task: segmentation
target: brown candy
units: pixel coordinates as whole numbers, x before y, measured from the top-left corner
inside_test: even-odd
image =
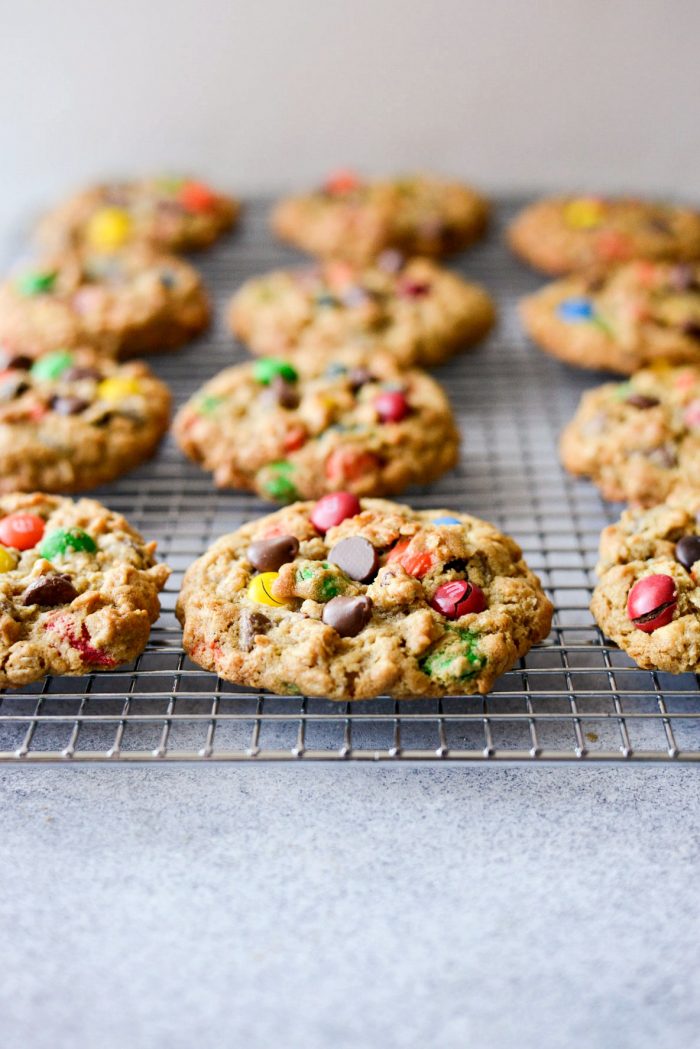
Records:
[[[631,406],[641,409],[646,409],[654,407],[660,404],[659,398],[650,397],[640,393],[634,393],[627,397],[625,403]]]
[[[64,574],[58,574],[38,577],[27,588],[24,594],[23,602],[25,606],[35,604],[48,607],[69,603],[77,597],[77,592],[69,576]]]
[[[255,569],[260,572],[277,571],[281,566],[294,560],[299,550],[299,543],[295,536],[289,535],[283,535],[273,538],[254,541],[247,550],[247,557]]]
[[[239,621],[239,642],[240,648],[244,651],[249,651],[253,649],[256,636],[267,633],[271,625],[270,620],[265,616],[257,611],[249,609],[243,609]]]
[[[68,395],[64,396],[56,396],[52,398],[50,406],[52,410],[58,414],[68,416],[78,414],[83,411],[89,406],[89,402],[75,396]]]
[[[322,617],[324,623],[334,629],[342,637],[353,637],[360,633],[371,619],[372,611],[372,602],[368,596],[350,597],[338,596],[333,598],[325,604]]]
[[[340,541],[333,546],[328,555],[328,561],[336,565],[352,579],[363,582],[373,578],[379,568],[379,560],[376,550],[368,540],[361,536],[351,536]]]

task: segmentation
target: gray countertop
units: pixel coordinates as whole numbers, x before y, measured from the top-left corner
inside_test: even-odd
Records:
[[[82,767],[1,769],[2,1049],[205,1049],[209,1047],[401,1047],[561,1049],[571,1046],[640,1049],[699,1044],[698,779],[694,767],[522,767],[148,767]]]

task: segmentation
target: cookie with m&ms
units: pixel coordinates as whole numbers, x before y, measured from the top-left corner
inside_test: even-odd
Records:
[[[646,510],[631,509],[624,512],[619,521],[602,531],[597,572],[599,579],[592,598],[591,610],[601,630],[643,668],[678,673],[700,671],[700,490],[680,484],[665,502]]]
[[[187,569],[175,611],[183,626],[185,651],[195,663],[237,684],[284,694],[305,694],[340,701],[365,699],[384,694],[400,698],[486,693],[496,679],[549,633],[553,609],[538,580],[523,559],[519,544],[483,520],[446,510],[418,511],[389,501],[358,498],[350,492],[335,492],[315,502],[298,502],[224,536]]]
[[[700,486],[700,366],[672,366],[662,363],[655,367],[639,371],[625,383],[609,383],[586,392],[574,417],[563,431],[560,444],[562,462],[571,473],[592,479],[607,499],[645,506],[660,504],[679,483]]]
[[[208,247],[236,222],[240,208],[238,201],[201,181],[184,177],[163,176],[105,183],[79,191],[46,215],[37,229],[39,240],[52,251],[76,248],[99,252],[110,252],[136,245],[147,245],[160,251],[187,252]]]
[[[284,199],[274,209],[271,220],[273,230],[279,237],[312,254],[325,258],[339,258],[361,264],[373,260],[386,248],[395,248],[407,254],[440,257],[463,249],[483,236],[488,221],[489,207],[484,197],[470,186],[429,174],[411,174],[385,179],[364,179],[350,171],[338,171],[328,177],[322,185],[312,191]]]
[[[337,490],[349,490],[360,495],[396,494],[410,485],[432,481],[456,464],[460,439],[447,398],[438,384],[423,371],[399,369],[390,354],[366,354],[346,349],[324,363],[311,354],[289,361],[267,357],[225,369],[204,385],[178,413],[174,426],[175,439],[187,456],[212,473],[216,486],[254,490],[268,500],[282,503],[319,496]]]
[[[72,252],[46,258],[30,268],[21,269],[0,286],[0,346],[12,353],[36,358],[59,347],[89,346],[107,357],[123,358],[170,350],[192,339],[208,325],[210,313],[208,298],[198,273],[190,264],[174,255],[160,254],[142,246],[110,254],[90,252]]]
[[[119,363],[100,357],[89,349],[57,350],[33,362],[28,358],[0,351],[0,493],[27,491],[73,492],[86,490],[116,479],[153,455],[169,424],[171,398],[167,386],[153,375],[144,362]]]
[[[686,261],[700,259],[700,212],[690,208],[627,197],[578,196],[560,196],[541,199],[523,209],[508,229],[507,237],[511,250],[534,268],[555,276],[592,268],[601,269],[611,268],[634,259],[661,261]]]
[[[612,271],[570,276],[550,284],[521,302],[521,318],[530,336],[545,351],[573,365],[628,374],[657,361],[700,364],[700,263],[673,263],[638,260],[621,266]]]
[[[356,266],[336,259],[311,267],[276,271],[247,281],[232,298],[227,315],[232,332],[249,346],[253,353],[284,356],[293,359],[300,352],[316,354],[319,359],[330,359],[340,347],[354,347],[368,352],[377,349],[389,351],[401,365],[435,365],[484,337],[494,324],[495,310],[491,298],[483,288],[425,258],[407,259],[394,249],[383,252],[373,265]]]
[[[155,561],[155,542],[148,542],[119,514],[90,499],[73,500],[41,493],[0,495],[0,600],[2,607],[0,639],[0,688],[21,686],[50,674],[77,675],[115,668],[136,658],[143,650],[160,610],[158,595],[166,583],[171,570]]]

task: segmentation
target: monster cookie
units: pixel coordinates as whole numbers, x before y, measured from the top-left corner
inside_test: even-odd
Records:
[[[295,365],[271,357],[225,369],[206,384],[179,412],[173,429],[182,451],[212,473],[217,486],[251,489],[272,501],[287,502],[345,488],[362,495],[394,494],[411,484],[432,481],[456,464],[459,438],[448,402],[440,387],[422,371],[399,369],[390,355],[377,353],[370,357],[354,351],[340,351],[328,365],[318,364],[313,355],[299,358]]]
[[[628,373],[660,359],[676,363],[689,362],[700,364],[700,263],[654,263],[642,260],[624,265],[607,274],[577,275],[555,282],[521,302],[521,313],[525,327],[535,342],[551,354],[577,366]]]
[[[157,249],[176,252],[191,251],[207,247],[235,223],[239,210],[239,203],[231,197],[218,193],[202,182],[181,178],[162,177],[103,184],[79,192],[46,216],[39,227],[39,239],[52,250],[62,250],[76,247],[109,252],[132,245],[145,244]]]
[[[349,492],[337,492],[314,503],[298,503],[249,524],[218,540],[186,573],[176,609],[184,628],[184,649],[196,663],[236,683],[283,693],[300,693],[340,700],[363,699],[386,693],[399,698],[488,692],[496,678],[548,634],[553,609],[515,542],[489,524],[471,516],[440,510],[419,512],[382,500],[359,500]]]
[[[234,334],[248,344],[253,352],[294,358],[298,351],[314,352],[319,358],[331,355],[341,346],[354,346],[369,350],[380,348],[388,351],[402,364],[435,365],[486,334],[495,322],[494,304],[484,290],[427,259],[406,260],[395,249],[381,253],[375,265],[360,268],[341,260],[332,260],[316,267],[274,272],[248,281],[234,296],[229,309],[229,322]]]
[[[159,616],[158,594],[169,577],[169,568],[154,561],[155,543],[146,543],[124,518],[90,499],[73,500],[36,493],[0,496],[0,687],[24,685],[48,674],[74,675],[113,668],[136,658],[146,646],[152,624]]]
[[[0,286],[0,343],[13,353],[35,357],[58,347],[88,345],[106,356],[124,358],[142,353],[169,350],[189,340],[207,326],[209,319],[208,300],[197,272],[187,263],[174,256],[153,254],[149,249],[137,248],[108,255],[74,253],[61,256],[24,272]]]
[[[408,254],[432,256],[436,257],[460,250],[483,235],[488,220],[488,204],[484,198],[468,186],[427,175],[412,175],[392,179],[364,181],[352,172],[340,171],[331,176],[322,187],[310,193],[285,199],[273,210],[272,229],[283,239],[313,254],[323,257],[343,258],[356,263],[367,263],[387,248],[396,248]]]
[[[650,506],[663,501],[672,488],[682,481],[700,486],[700,367],[674,367],[661,364],[634,374],[630,381],[622,384],[610,383],[585,393],[574,418],[563,431],[561,442],[561,457],[566,468],[574,474],[590,477],[600,488],[606,498]]]
[[[632,259],[683,261],[700,258],[700,213],[689,209],[629,198],[577,197],[556,197],[541,200],[527,207],[518,215],[508,231],[508,240],[513,251],[532,266],[549,274],[558,275],[593,267],[600,268],[614,266]]]
[[[96,356],[92,350],[55,351],[33,362],[29,358],[0,354],[0,492],[45,490],[63,492],[85,490],[114,479],[153,455],[170,419],[170,393],[141,361],[120,365]]]
[[[677,673],[700,670],[700,491],[682,486],[674,492],[666,503],[645,511],[627,510],[618,522],[602,532],[598,572],[600,580],[594,592],[591,609],[600,629],[633,658],[640,667]]]

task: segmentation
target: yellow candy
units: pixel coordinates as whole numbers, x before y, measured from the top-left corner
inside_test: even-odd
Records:
[[[570,202],[565,208],[564,217],[567,224],[573,228],[582,229],[592,229],[602,221],[604,208],[601,202],[593,198],[581,198]]]
[[[279,572],[264,572],[254,577],[249,585],[247,593],[249,598],[257,603],[274,607],[284,606],[284,602],[278,600],[272,595],[271,590],[272,585],[279,576]]]
[[[4,573],[13,570],[16,566],[16,560],[10,552],[3,547],[0,547],[0,573]]]
[[[103,400],[116,402],[132,396],[140,394],[142,392],[140,383],[135,378],[108,378],[99,383],[97,390],[98,397]]]
[[[86,238],[92,248],[109,251],[122,247],[130,237],[132,224],[130,216],[124,210],[114,207],[107,207],[97,211],[91,216],[86,229]]]

